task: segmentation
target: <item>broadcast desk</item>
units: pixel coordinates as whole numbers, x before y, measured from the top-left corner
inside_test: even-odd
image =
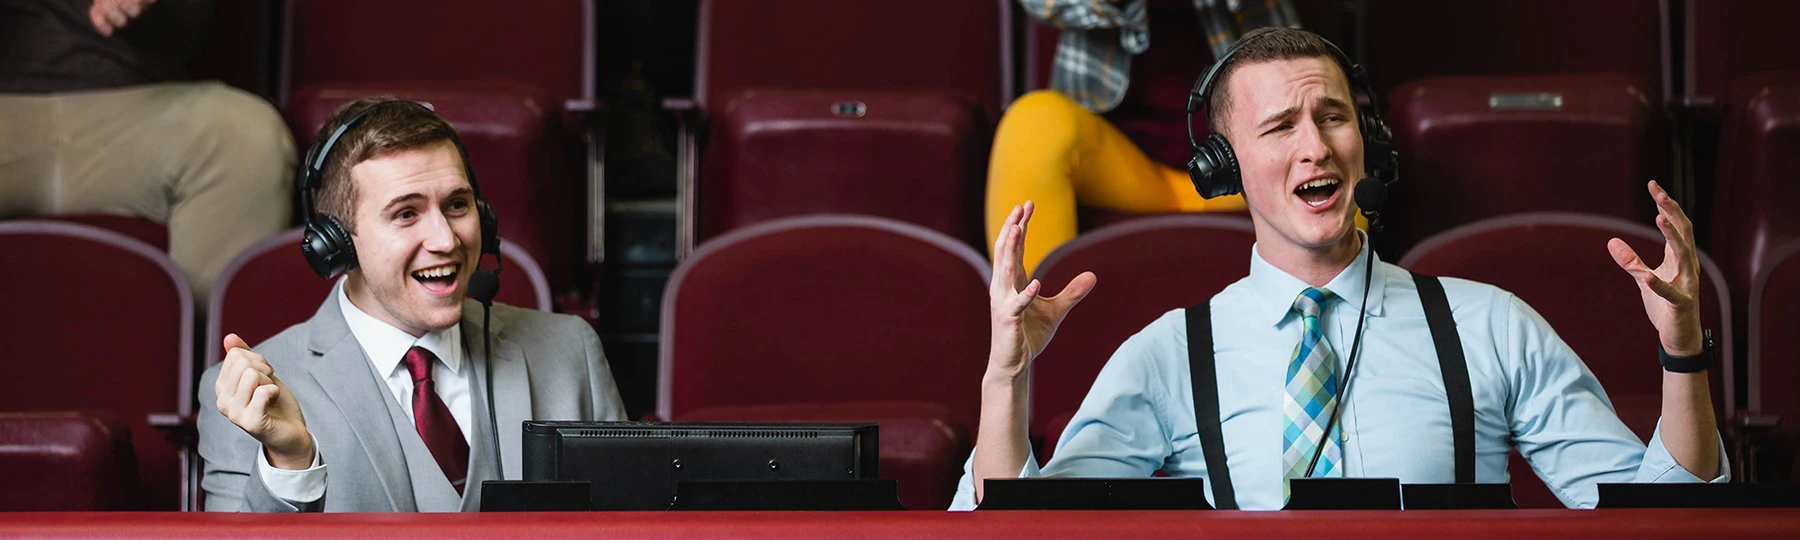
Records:
[[[369,538],[560,537],[749,538],[800,540],[819,538],[1140,538],[1512,538],[1648,539],[1743,538],[1800,538],[1800,509],[1622,509],[1614,510],[1352,511],[1239,512],[1172,511],[988,511],[967,513],[935,511],[869,512],[678,512],[455,514],[242,515],[191,513],[0,513],[0,537],[85,537],[286,538],[334,536]]]

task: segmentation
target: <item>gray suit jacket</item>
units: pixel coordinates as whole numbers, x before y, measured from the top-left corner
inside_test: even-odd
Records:
[[[482,479],[521,479],[521,423],[526,420],[622,420],[625,412],[596,334],[579,318],[496,304],[492,307],[492,358],[483,350],[481,305],[467,300],[461,325],[475,379],[471,388],[474,428],[467,487],[459,497],[382,381],[376,378],[365,353],[350,331],[334,293],[310,320],[289,328],[256,347],[297,401],[327,469],[326,493],[318,502],[297,506],[270,494],[255,470],[261,445],[212,407],[211,393],[219,366],[208,368],[201,378],[202,406],[198,421],[206,510],[274,512],[311,511],[477,511]],[[489,413],[488,385],[492,383],[492,414],[501,428],[496,435]]]

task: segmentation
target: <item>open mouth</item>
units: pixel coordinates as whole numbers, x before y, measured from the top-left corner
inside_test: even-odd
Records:
[[[435,294],[445,294],[454,289],[460,264],[451,263],[414,271],[411,275],[414,279],[424,285],[427,290]]]
[[[1341,183],[1340,179],[1329,177],[1311,180],[1295,189],[1294,193],[1310,206],[1319,207],[1332,201],[1333,197],[1339,190]]]

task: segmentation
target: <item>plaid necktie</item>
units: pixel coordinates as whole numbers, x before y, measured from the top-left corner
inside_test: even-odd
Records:
[[[1338,381],[1335,356],[1325,339],[1320,322],[1321,307],[1334,296],[1329,291],[1309,287],[1295,299],[1292,309],[1300,315],[1303,333],[1287,369],[1286,396],[1283,407],[1287,425],[1283,432],[1284,500],[1288,494],[1285,479],[1305,476],[1314,454],[1321,451],[1319,441],[1324,438],[1323,455],[1319,457],[1314,476],[1324,477],[1341,476],[1341,428],[1334,426],[1332,437],[1322,438],[1321,434],[1337,402]]]
[[[459,494],[463,492],[469,458],[469,448],[460,428],[442,400],[436,393],[431,378],[431,365],[437,361],[437,357],[427,349],[415,346],[408,350],[404,357],[404,363],[414,383],[412,402],[415,426],[421,438],[432,454],[437,464]]]

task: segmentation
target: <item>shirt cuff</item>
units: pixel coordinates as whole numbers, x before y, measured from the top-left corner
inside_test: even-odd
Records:
[[[1656,483],[1725,483],[1730,481],[1730,469],[1729,456],[1721,438],[1718,450],[1719,459],[1717,464],[1719,475],[1711,479],[1704,480],[1696,476],[1678,463],[1672,456],[1660,436],[1661,429],[1659,420],[1657,428],[1647,446],[1643,461],[1638,470],[1637,482]]]
[[[973,485],[972,464],[974,456],[973,450],[964,465],[964,474],[959,482],[957,491],[949,508],[952,511],[969,511],[977,508]],[[1017,478],[1030,478],[1042,476],[1041,468],[1037,462],[1034,451],[1028,448],[1026,460],[1019,473]]]
[[[315,450],[314,459],[308,469],[300,470],[290,470],[277,468],[270,464],[265,451],[259,446],[257,467],[259,477],[271,495],[295,504],[311,503],[320,500],[325,493],[326,468],[322,460],[322,452]],[[314,448],[319,448],[315,437]]]

